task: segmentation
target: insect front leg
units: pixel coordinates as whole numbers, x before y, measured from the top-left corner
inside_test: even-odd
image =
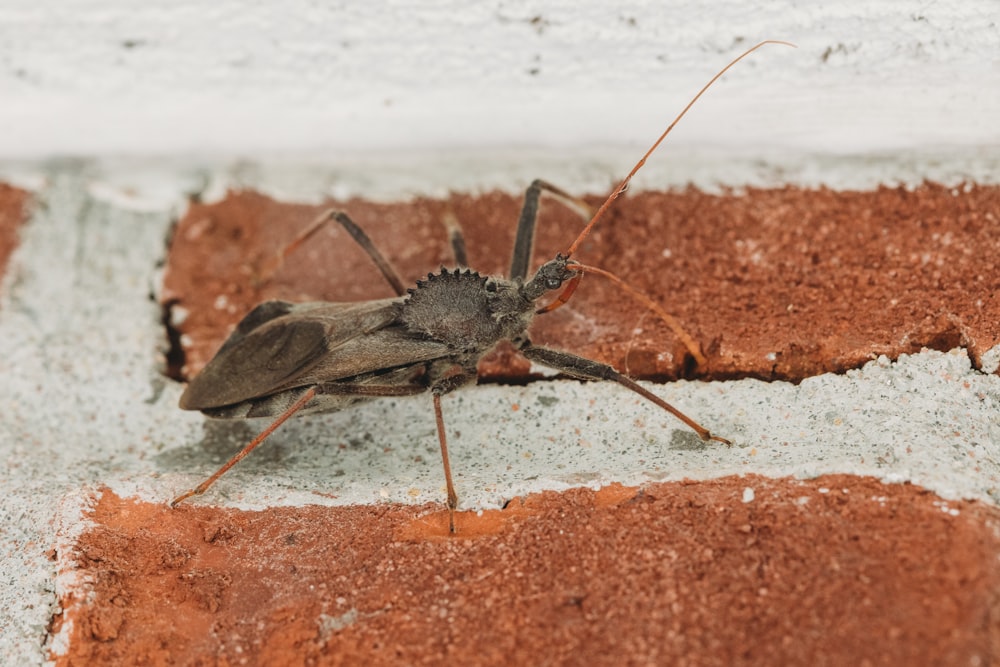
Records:
[[[542,347],[535,347],[527,343],[520,350],[529,359],[574,377],[591,380],[611,380],[642,396],[672,414],[696,432],[703,441],[713,440],[728,445],[732,444],[729,440],[715,435],[686,415],[630,378],[620,373],[608,365],[575,355]]]
[[[543,180],[537,179],[529,185],[526,191],[516,234],[509,275],[510,279],[525,279],[529,270],[532,256],[536,225],[540,203],[540,198],[543,191],[553,195],[566,205],[578,213],[585,219],[590,218],[591,210],[588,204]]]

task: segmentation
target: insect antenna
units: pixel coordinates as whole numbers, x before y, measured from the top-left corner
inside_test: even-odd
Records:
[[[644,165],[647,160],[688,111],[709,88],[731,68],[740,61],[755,51],[768,44],[781,44],[795,48],[794,44],[777,40],[765,40],[752,47],[733,60],[716,74],[690,101],[640,159],[628,174],[607,198],[575,240],[563,254],[567,257],[572,256],[613,202],[626,191],[632,178]]]
[[[703,367],[707,364],[707,360],[703,354],[699,345],[687,332],[677,320],[646,294],[631,286],[615,274],[600,268],[581,264],[574,261],[567,265],[568,269],[578,272],[577,276],[572,279],[578,283],[583,274],[588,273],[601,276],[615,283],[631,297],[648,308],[665,322],[687,349],[699,367]],[[568,296],[563,299],[565,292],[554,301],[539,311],[547,312],[553,310],[567,301]]]
[[[550,312],[566,304],[576,290],[583,273],[590,273],[602,276],[614,282],[624,291],[655,313],[666,323],[688,350],[699,367],[707,363],[700,347],[675,318],[649,297],[629,285],[617,276],[605,270],[573,262],[566,267],[581,272],[569,281],[555,300],[535,312],[539,314]],[[796,47],[788,42],[776,40],[765,40],[753,46],[731,61],[706,83],[675,118],[633,167],[617,187],[613,190],[570,246],[563,254],[566,259],[572,256],[615,200],[625,193],[631,180],[679,122],[707,90],[732,67],[755,51],[768,44],[777,44]]]

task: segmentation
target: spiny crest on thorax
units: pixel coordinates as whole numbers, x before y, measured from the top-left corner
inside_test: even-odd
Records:
[[[408,290],[409,295],[403,303],[401,317],[403,322],[410,331],[428,336],[458,349],[470,349],[479,348],[500,335],[497,322],[493,315],[492,302],[495,298],[495,281],[469,269],[450,271],[443,267],[439,274],[430,273],[425,280],[418,281],[416,287]]]

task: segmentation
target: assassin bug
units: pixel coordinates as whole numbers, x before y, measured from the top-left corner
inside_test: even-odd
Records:
[[[171,506],[203,492],[292,415],[336,411],[377,397],[406,396],[431,391],[447,489],[450,530],[455,531],[454,514],[459,502],[452,482],[440,397],[476,380],[478,361],[502,341],[510,341],[527,359],[579,379],[614,381],[676,416],[704,440],[730,444],[609,365],[560,351],[532,345],[527,332],[534,315],[548,312],[568,302],[585,272],[609,277],[659,313],[680,335],[697,360],[704,362],[697,345],[654,302],[636,293],[611,273],[573,261],[573,254],[613,202],[624,193],[633,176],[702,94],[732,66],[765,44],[786,42],[764,41],[743,53],[712,78],[679,114],[600,207],[568,249],[528,275],[541,193],[548,192],[571,206],[587,206],[540,179],[527,188],[515,239],[509,276],[482,276],[466,267],[465,245],[457,225],[450,224],[452,248],[459,268],[432,273],[409,290],[362,229],[341,211],[328,211],[284,249],[281,259],[328,222],[338,222],[368,254],[398,296],[391,298],[351,303],[267,301],[247,314],[205,368],[190,382],[180,400],[181,409],[198,410],[213,418],[276,417],[270,425],[203,483],[171,500]],[[552,292],[556,297],[547,305],[539,307],[538,301]]]

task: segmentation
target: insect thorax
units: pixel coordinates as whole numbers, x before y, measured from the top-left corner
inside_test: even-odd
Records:
[[[485,277],[468,269],[451,271],[443,268],[439,274],[428,274],[427,279],[418,281],[416,287],[408,290],[409,294],[402,307],[401,319],[408,329],[444,343],[458,350],[473,351],[486,351],[499,341],[517,337],[525,331],[533,316],[533,305],[520,296],[517,282],[495,277]]]

